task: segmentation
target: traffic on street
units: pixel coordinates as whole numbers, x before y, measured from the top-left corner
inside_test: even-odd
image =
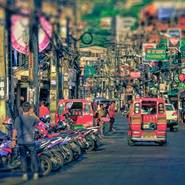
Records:
[[[167,145],[162,147],[152,143],[139,143],[135,146],[130,147],[127,143],[127,131],[128,127],[127,120],[119,114],[116,118],[116,125],[115,123],[116,132],[111,135],[103,137],[104,143],[97,151],[93,151],[82,155],[78,160],[66,165],[56,173],[57,172],[52,172],[49,176],[39,179],[38,182],[31,180],[25,183],[20,179],[20,171],[4,172],[0,174],[0,184],[5,185],[31,185],[44,184],[48,185],[53,184],[60,184],[62,183],[67,185],[80,184],[87,184],[92,185],[96,184],[109,185],[133,184],[133,185],[146,183],[152,185],[163,185],[167,184],[174,185],[179,185],[184,184],[185,180],[184,175],[185,163],[184,165],[185,157],[184,143],[185,131],[185,125],[180,125],[178,134],[168,130],[168,141]]]
[[[184,159],[185,153],[184,145],[185,135],[185,0],[179,0],[82,0],[0,0],[0,140],[0,185],[31,185],[42,184],[49,185],[53,184],[78,185],[100,185],[144,184],[151,185],[181,185],[185,183],[184,173],[185,169]]]

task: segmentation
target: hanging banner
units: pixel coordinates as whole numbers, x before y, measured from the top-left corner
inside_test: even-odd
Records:
[[[28,55],[29,53],[29,18],[18,15],[13,15],[11,19],[12,24],[11,31],[11,40],[13,48],[20,52],[20,53]],[[52,35],[52,26],[44,17],[40,17],[39,21],[40,26],[39,31],[39,52],[42,52],[48,45],[50,41],[50,39]]]
[[[181,30],[179,29],[173,28],[175,29],[169,29],[167,30],[168,40],[168,47],[171,48],[175,48],[179,49],[181,45]]]

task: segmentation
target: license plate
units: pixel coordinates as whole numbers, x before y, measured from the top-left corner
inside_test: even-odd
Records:
[[[146,133],[148,132],[144,133],[143,137],[146,138],[154,138],[155,136],[155,134],[153,133],[148,133],[150,132]]]
[[[149,124],[146,124],[144,125],[143,126],[144,129],[149,129]]]

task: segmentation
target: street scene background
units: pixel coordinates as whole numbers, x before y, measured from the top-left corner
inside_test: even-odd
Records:
[[[184,151],[183,147],[185,123],[185,0],[76,0],[0,0],[0,171],[0,184],[35,184],[39,183],[52,184],[116,184],[170,184],[179,185],[184,183]],[[59,142],[63,146],[61,156],[56,157],[58,153],[53,152],[45,154],[45,149],[41,151],[41,144],[37,154],[43,156],[43,170],[46,163],[49,172],[37,181],[22,182],[20,166],[12,170],[12,165],[20,161],[19,157],[15,159],[14,149],[5,143],[11,142],[17,139],[13,137],[12,132],[16,118],[22,116],[22,107],[26,101],[30,103],[32,112],[40,121],[38,127],[33,129],[34,134],[38,134],[36,141],[51,142]],[[155,137],[155,143],[137,144],[139,131],[143,142]],[[164,141],[152,133],[152,128],[157,134],[161,131]],[[146,128],[138,129],[137,125],[143,124],[147,121]],[[153,107],[152,101],[156,102],[156,112],[151,113]],[[145,129],[150,131],[146,140]],[[164,125],[162,132],[157,125]],[[70,163],[66,162],[71,154],[72,156]],[[48,168],[59,168],[59,170],[52,170]],[[102,142],[99,147],[99,138]],[[48,158],[53,158],[50,162]],[[146,97],[150,99],[141,99]]]

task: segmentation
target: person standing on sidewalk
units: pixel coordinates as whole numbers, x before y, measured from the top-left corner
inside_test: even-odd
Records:
[[[16,117],[15,121],[14,126],[12,137],[12,147],[15,147],[16,143],[18,144],[20,153],[20,157],[22,168],[23,175],[22,178],[24,180],[28,180],[28,169],[27,152],[29,152],[31,160],[31,164],[33,167],[33,179],[36,180],[38,179],[39,163],[37,156],[35,143],[34,142],[34,126],[39,122],[39,118],[34,114],[33,109],[29,102],[24,102],[22,105],[23,114],[17,117]]]
[[[48,107],[46,106],[45,101],[41,101],[41,103],[39,109],[39,118],[43,118],[48,115],[50,115],[50,112]]]
[[[114,131],[113,124],[114,126],[115,119],[115,115],[116,111],[115,106],[115,101],[112,101],[108,109],[108,113],[110,118],[110,127],[109,131],[111,132]]]

